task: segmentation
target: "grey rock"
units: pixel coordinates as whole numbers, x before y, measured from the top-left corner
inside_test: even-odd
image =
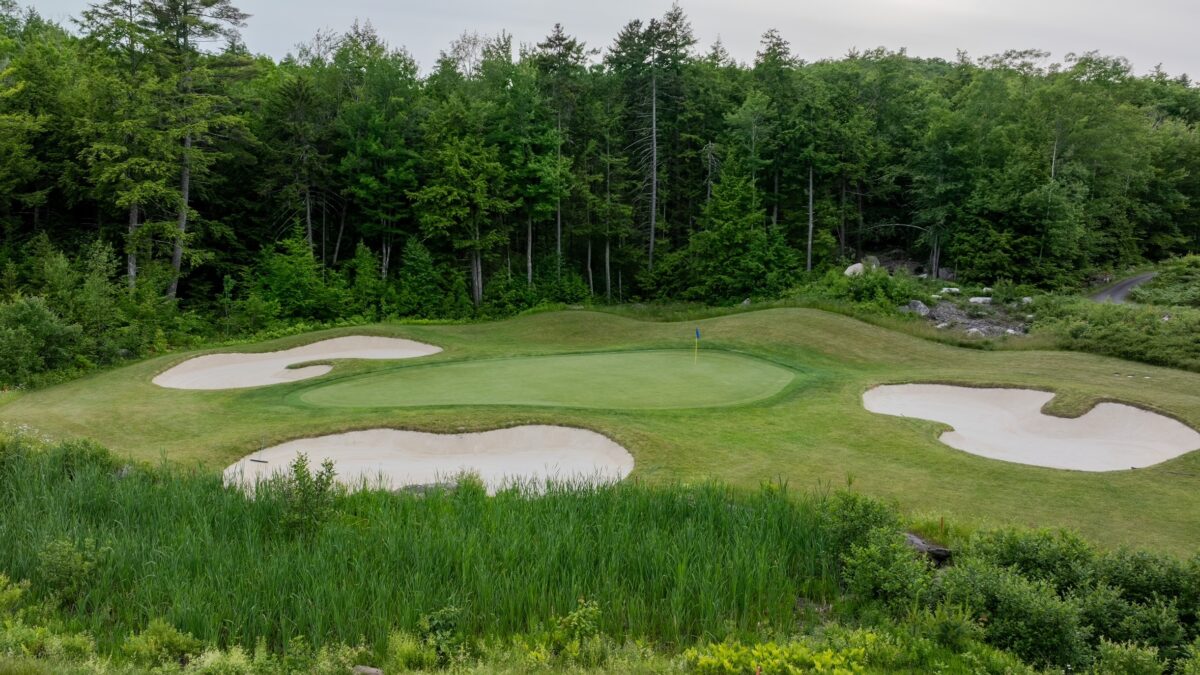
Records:
[[[949,328],[951,324],[947,322],[943,322],[936,325],[937,330],[938,329],[944,329]]]
[[[984,337],[985,335],[984,331],[978,328],[971,328],[966,331],[966,335],[970,337]]]
[[[969,298],[969,303],[983,305],[992,303],[992,298],[988,297],[973,297]]]
[[[981,293],[987,294],[991,294],[994,290],[990,287],[983,287],[985,288],[981,289]]]
[[[928,317],[931,311],[929,307],[919,300],[913,299],[903,309],[908,312],[914,313],[922,317]]]
[[[939,292],[942,294],[958,294],[962,291],[956,287],[945,287]]]
[[[1010,335],[1018,335],[1022,334],[1018,331],[1010,328],[1005,330],[1005,334]]]
[[[1021,301],[1023,305],[1027,305],[1032,303],[1033,302],[1033,298],[1029,296],[1024,296]]]
[[[352,675],[384,675],[384,671],[378,668],[361,665],[355,665],[351,671]]]
[[[918,552],[926,556],[938,567],[942,567],[951,563],[952,553],[950,549],[930,543],[911,533],[905,533],[906,540],[906,544]]]
[[[861,276],[864,272],[864,265],[861,263],[856,263],[846,268],[844,275],[849,277],[856,276]]]
[[[751,304],[751,299],[749,298],[745,298],[741,304],[743,306],[750,306]]]

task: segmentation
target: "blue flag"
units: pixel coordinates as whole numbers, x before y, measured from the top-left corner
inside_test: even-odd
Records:
[[[700,340],[701,334],[700,330],[697,326],[695,333],[696,340]]]

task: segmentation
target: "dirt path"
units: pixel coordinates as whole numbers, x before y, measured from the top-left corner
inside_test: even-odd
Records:
[[[1121,280],[1099,292],[1091,296],[1091,299],[1097,302],[1111,302],[1117,304],[1121,304],[1127,301],[1128,296],[1134,288],[1148,281],[1156,276],[1156,272],[1141,274]]]

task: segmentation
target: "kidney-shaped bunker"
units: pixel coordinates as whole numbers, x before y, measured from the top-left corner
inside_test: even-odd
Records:
[[[382,337],[349,336],[324,340],[282,351],[255,353],[226,353],[202,355],[183,362],[163,372],[153,379],[154,384],[165,388],[199,390],[216,390],[246,388],[304,380],[328,373],[332,367],[328,365],[315,365],[291,369],[294,364],[316,361],[349,359],[394,360],[430,355],[443,351],[438,347],[406,339]]]
[[[294,440],[249,455],[225,470],[225,483],[252,487],[257,481],[286,471],[297,456],[304,453],[313,469],[328,459],[334,463],[337,481],[353,488],[367,486],[391,489],[445,482],[467,472],[479,476],[491,493],[512,482],[535,486],[549,481],[598,483],[618,481],[633,471],[634,459],[623,447],[597,432],[576,428],[540,425],[528,425],[475,433],[444,434],[388,429],[375,429]]]

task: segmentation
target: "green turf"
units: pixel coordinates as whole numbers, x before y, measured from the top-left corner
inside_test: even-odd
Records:
[[[648,350],[462,361],[440,365],[408,367],[346,378],[299,392],[298,399],[313,406],[350,408],[485,405],[506,405],[622,409],[659,409],[709,407],[744,404],[768,398],[785,388],[794,378],[793,371],[759,359],[722,351]]]
[[[1197,451],[1151,468],[1111,473],[1084,473],[1018,465],[982,458],[947,447],[936,439],[943,427],[933,422],[870,414],[861,407],[861,393],[877,383],[923,381],[1039,387],[1059,393],[1050,410],[1077,415],[1099,400],[1117,400],[1161,410],[1200,428],[1200,374],[1077,353],[1050,351],[988,351],[951,347],[823,311],[788,307],[684,322],[658,322],[587,311],[554,312],[480,324],[407,326],[383,325],[307,334],[246,347],[241,350],[270,351],[347,334],[395,335],[440,345],[443,353],[409,362],[342,362],[323,378],[246,390],[203,392],[161,389],[149,382],[155,374],[195,354],[169,355],[15,397],[0,405],[0,423],[32,426],[54,437],[87,436],[132,459],[198,464],[215,472],[257,448],[294,438],[378,426],[457,432],[533,423],[567,424],[601,431],[629,449],[637,462],[632,478],[654,483],[719,479],[741,487],[757,487],[763,480],[784,479],[796,490],[823,489],[852,481],[856,490],[890,499],[927,522],[962,521],[1070,526],[1106,545],[1135,544],[1192,554],[1200,541],[1200,455]],[[708,348],[750,355],[795,372],[797,383],[762,401],[724,407],[660,409],[553,407],[510,404],[371,408],[316,407],[299,400],[300,393],[367,373],[444,370],[469,361],[623,350],[690,349],[698,325]],[[570,383],[578,391],[595,388],[601,373]]]

